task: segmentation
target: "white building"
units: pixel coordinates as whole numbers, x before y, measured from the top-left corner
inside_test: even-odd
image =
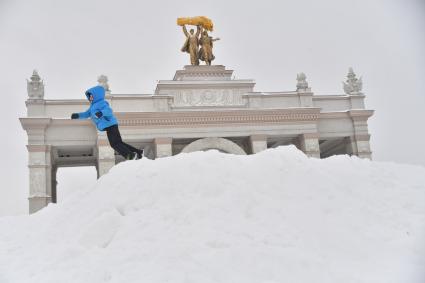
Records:
[[[323,158],[336,154],[348,154],[371,159],[367,120],[373,115],[373,111],[364,109],[364,96],[361,92],[361,82],[350,69],[344,88],[346,95],[313,95],[302,72],[297,77],[298,82],[296,91],[267,93],[254,91],[255,82],[251,80],[232,79],[233,70],[226,70],[224,66],[211,66],[185,66],[183,70],[178,70],[172,80],[162,80],[158,82],[155,93],[151,95],[123,95],[111,93],[105,76],[99,77],[99,83],[107,89],[107,98],[120,122],[120,130],[124,141],[138,147],[144,147],[148,158],[166,157],[183,152],[213,149],[236,154],[252,154],[271,147],[293,144],[310,156]],[[44,84],[35,70],[28,84],[27,116],[19,119],[28,136],[29,167],[30,183],[29,208],[30,214],[44,207],[50,202],[56,202],[56,172],[58,167],[71,166],[95,166],[99,176],[103,175],[115,164],[121,160],[110,147],[104,132],[98,132],[90,120],[70,120],[71,113],[85,111],[90,104],[85,99],[53,100],[44,99]]]

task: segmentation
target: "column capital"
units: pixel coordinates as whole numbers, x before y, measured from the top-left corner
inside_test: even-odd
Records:
[[[371,135],[369,134],[358,134],[354,136],[357,142],[358,141],[370,141],[370,139]]]
[[[374,110],[349,110],[348,112],[352,120],[356,122],[357,121],[366,121],[374,114]]]
[[[156,138],[154,139],[154,143],[159,145],[160,144],[171,144],[172,142],[172,138],[168,137],[159,137],[161,138]]]
[[[304,133],[300,135],[305,139],[318,139],[320,138],[320,134],[318,133]]]
[[[51,145],[41,144],[38,145],[34,144],[30,144],[26,146],[29,153],[30,152],[49,152],[51,149]]]
[[[104,138],[99,139],[98,137],[97,142],[97,146],[100,147],[106,146],[110,146],[108,139],[102,139]]]
[[[267,135],[263,134],[254,134],[250,136],[249,137],[251,141],[267,141]]]
[[[29,164],[28,167],[29,169],[36,168],[42,168],[49,169],[53,168],[52,165],[46,164]]]

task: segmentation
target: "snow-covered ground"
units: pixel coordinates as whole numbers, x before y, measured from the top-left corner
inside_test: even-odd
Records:
[[[120,163],[91,187],[80,188],[63,203],[52,205],[31,216],[0,218],[0,282],[91,282],[145,282],[149,283],[162,282],[208,283],[213,282],[243,283],[312,282],[380,282],[425,283],[425,167],[375,162],[342,156],[337,156],[322,160],[308,158],[294,147],[290,146],[273,149],[251,156],[238,156],[212,151],[178,155],[153,161],[145,159]]]

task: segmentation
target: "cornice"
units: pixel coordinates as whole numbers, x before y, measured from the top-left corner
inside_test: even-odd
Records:
[[[90,119],[74,119],[64,118],[61,118],[57,119],[53,119],[51,123],[52,126],[94,126]]]
[[[87,106],[91,104],[85,99],[54,99],[56,100],[50,99],[52,100],[45,100],[45,104],[48,105],[85,105]]]
[[[347,111],[352,119],[355,121],[365,121],[369,118],[374,114],[374,110],[362,110],[358,109],[360,110],[351,110]]]
[[[26,103],[27,106],[34,105],[89,105],[89,103],[87,100],[83,99],[49,99],[47,100],[27,100]]]
[[[365,95],[361,94],[362,95],[349,95],[343,94],[341,95],[315,95],[313,96],[313,100],[348,100],[351,98],[365,98]]]
[[[201,88],[216,87],[220,87],[222,88],[240,86],[246,86],[255,87],[255,81],[251,80],[233,80],[211,81],[198,81],[194,80],[190,81],[180,81],[166,80],[162,80],[158,82],[156,89],[169,88],[173,87],[174,88],[179,88],[192,87],[196,88],[203,87]]]
[[[116,114],[121,126],[154,127],[199,126],[212,126],[230,124],[276,124],[288,122],[293,122],[316,121],[319,117],[320,108],[293,108],[295,109],[249,110],[245,110],[205,111],[186,111],[164,112],[120,112]]]
[[[335,119],[346,118],[350,118],[348,111],[339,111],[335,112],[321,112],[320,115],[320,119]]]
[[[44,129],[51,123],[52,119],[53,118],[31,117],[27,117],[23,118],[19,118],[19,119],[24,130],[33,129]]]
[[[313,101],[326,100],[349,100],[350,98],[350,96],[346,95],[314,95],[313,97]]]
[[[278,97],[296,97],[298,96],[298,92],[294,91],[295,92],[249,92],[245,94],[241,95],[245,98],[259,98]]]
[[[136,95],[123,95],[120,94],[116,95],[112,95],[110,98],[110,100],[114,101],[121,100],[138,100],[157,99],[166,99],[170,100],[173,99],[173,96],[169,95],[165,95],[153,94],[140,96]]]
[[[354,120],[366,120],[374,114],[374,110],[359,109],[357,110],[338,111],[332,112],[321,112],[320,115],[320,119],[332,119],[347,118],[351,118]]]

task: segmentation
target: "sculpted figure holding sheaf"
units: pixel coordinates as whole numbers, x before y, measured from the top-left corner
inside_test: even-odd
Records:
[[[197,27],[196,35],[193,29],[190,29],[189,33],[188,31],[187,33],[186,25],[181,26],[186,37],[186,41],[181,49],[182,52],[186,52],[190,54],[190,59],[191,65],[199,65],[199,54],[198,50],[199,42],[199,36],[201,29],[199,25]]]
[[[220,38],[214,38],[208,35],[208,32],[201,27],[201,37],[199,42],[201,46],[201,48],[199,52],[199,56],[200,60],[205,61],[206,65],[211,65],[211,63],[215,58],[215,57],[212,52],[213,44],[214,41],[220,40]]]

